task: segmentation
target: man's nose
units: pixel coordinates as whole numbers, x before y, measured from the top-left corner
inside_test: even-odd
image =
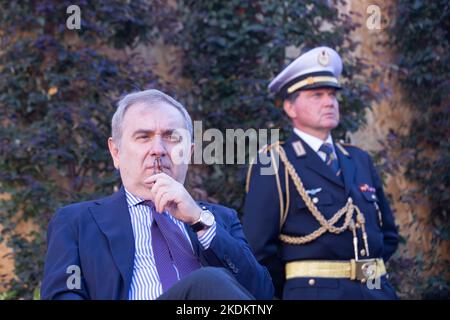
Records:
[[[151,148],[150,152],[152,156],[158,156],[160,157],[167,154],[167,151],[163,140],[160,135],[155,135],[152,140],[152,142],[150,148]]]

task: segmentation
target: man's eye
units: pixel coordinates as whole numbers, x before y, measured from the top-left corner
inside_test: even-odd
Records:
[[[180,134],[176,133],[174,133],[170,135],[170,140],[173,142],[182,142],[180,141],[184,139],[183,138]]]
[[[173,133],[165,135],[165,140],[169,141],[170,142],[176,143],[181,142],[182,138],[183,137],[179,134],[176,133]]]

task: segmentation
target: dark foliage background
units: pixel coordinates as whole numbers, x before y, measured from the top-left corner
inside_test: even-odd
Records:
[[[405,134],[394,134],[393,146],[402,151],[398,161],[406,165],[406,176],[412,181],[418,183],[418,189],[409,191],[406,201],[410,203],[413,208],[421,205],[421,199],[425,199],[430,209],[430,218],[433,235],[430,245],[432,249],[437,251],[441,243],[450,241],[450,125],[450,2],[441,0],[436,1],[398,0],[394,12],[395,19],[388,31],[390,35],[390,44],[395,49],[397,73],[405,104],[412,110],[412,121],[409,132]],[[408,288],[409,294],[426,299],[450,299],[450,282],[449,278],[450,260],[436,253],[430,256],[424,256],[418,251],[414,259],[399,257],[390,262],[395,274],[393,281],[400,287]],[[426,277],[422,276],[434,270],[434,275]]]
[[[16,280],[11,281],[8,298],[31,298],[41,281],[45,251],[45,232],[48,221],[57,208],[72,202],[90,199],[110,193],[117,180],[107,149],[106,140],[109,135],[111,115],[114,111],[114,101],[122,93],[149,85],[157,86],[156,79],[151,70],[138,56],[124,54],[124,48],[134,46],[143,41],[151,41],[163,17],[154,8],[165,8],[161,5],[150,6],[144,1],[78,1],[82,13],[81,30],[67,30],[66,25],[66,9],[72,1],[1,1],[0,6],[1,49],[0,54],[0,169],[1,193],[7,193],[12,197],[1,201],[0,223],[3,227],[1,235],[14,254]],[[16,233],[18,225],[30,219],[39,227],[29,235]],[[121,60],[115,49],[122,49]]]
[[[436,222],[443,222],[439,231],[440,235],[450,241],[449,225],[450,211],[450,64],[450,3],[446,1],[438,1],[428,2],[405,0],[400,0],[396,9],[396,21],[391,30],[392,43],[395,47],[398,55],[396,62],[400,69],[399,78],[407,102],[414,111],[414,117],[411,130],[408,135],[402,137],[403,147],[410,150],[407,174],[411,179],[419,182],[422,188],[421,192],[428,197],[432,206],[432,215],[436,217]]]

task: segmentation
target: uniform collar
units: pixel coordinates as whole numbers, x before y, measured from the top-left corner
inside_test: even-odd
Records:
[[[325,141],[324,141],[318,138],[304,132],[296,128],[293,129],[293,130],[295,134],[301,138],[305,143],[307,143],[310,148],[317,153],[324,142],[328,143],[333,146],[334,150],[333,141],[330,133]]]

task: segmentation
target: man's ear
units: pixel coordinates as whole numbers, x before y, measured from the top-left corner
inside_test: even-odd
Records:
[[[283,103],[283,108],[286,113],[287,114],[289,118],[293,119],[297,117],[296,111],[294,107],[294,104],[290,102],[290,101],[286,99]]]
[[[108,140],[108,144],[109,150],[113,160],[114,166],[117,169],[119,169],[119,149],[115,142],[113,141],[112,137],[109,137]]]

